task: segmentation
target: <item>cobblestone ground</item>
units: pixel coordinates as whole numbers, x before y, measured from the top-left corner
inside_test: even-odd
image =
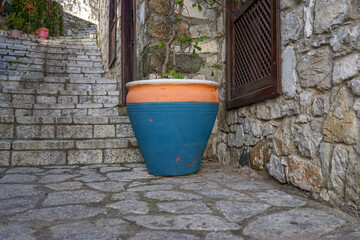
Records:
[[[149,175],[144,164],[139,164],[55,167],[31,168],[0,168],[0,239],[129,239],[133,240],[148,239],[152,240],[159,239],[193,240],[198,239],[212,240],[267,239],[360,239],[360,229],[359,220],[343,212],[308,198],[305,193],[286,185],[281,185],[249,169],[238,170],[212,163],[204,163],[198,174],[182,177],[160,177]]]

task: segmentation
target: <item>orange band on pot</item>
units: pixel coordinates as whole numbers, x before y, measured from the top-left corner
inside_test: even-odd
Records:
[[[157,102],[219,102],[218,95],[216,91],[217,87],[209,85],[201,84],[161,84],[157,85],[138,85],[129,87],[129,92],[127,96],[127,103],[134,103]]]

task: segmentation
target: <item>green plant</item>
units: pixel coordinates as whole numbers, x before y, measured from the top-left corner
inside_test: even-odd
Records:
[[[172,0],[172,8],[168,15],[164,17],[151,17],[148,21],[148,26],[151,30],[155,26],[160,25],[165,26],[162,28],[170,30],[170,35],[166,33],[166,37],[157,37],[158,44],[153,45],[152,50],[156,51],[161,49],[165,49],[165,58],[162,67],[161,77],[168,78],[184,78],[184,75],[176,64],[176,53],[175,44],[187,44],[192,50],[192,54],[193,58],[196,58],[196,54],[202,50],[199,44],[208,38],[208,36],[199,34],[199,37],[194,37],[182,29],[181,24],[183,18],[182,14],[184,10],[184,4],[183,0]],[[192,7],[197,9],[199,12],[203,11],[203,5],[200,3],[205,3],[205,6],[209,8],[214,8],[217,3],[221,9],[225,7],[217,0],[199,0],[193,3]],[[212,70],[211,76],[214,76],[214,70],[223,68],[218,64],[215,65],[211,66]],[[201,64],[201,67],[205,67],[204,63],[195,62],[194,64],[197,65]],[[235,3],[243,2],[246,0],[234,0]]]
[[[39,28],[44,27],[49,29],[49,33],[51,36],[58,35],[63,35],[63,12],[62,7],[58,4],[56,0],[12,0],[11,5],[11,12],[9,18],[9,23],[10,27],[17,27],[17,29],[22,30],[28,33],[35,32]],[[34,6],[31,9],[27,8],[28,5]]]
[[[28,20],[28,14],[26,8],[26,1],[20,0],[13,0],[11,3],[11,8],[8,22],[11,29],[22,30],[24,31],[25,30],[25,26]]]

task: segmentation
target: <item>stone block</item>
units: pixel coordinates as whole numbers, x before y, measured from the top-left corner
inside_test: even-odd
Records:
[[[33,110],[33,115],[36,116],[43,116],[60,117],[61,115],[61,110],[54,110],[56,109],[48,110],[43,110],[37,109],[39,110]]]
[[[109,118],[105,117],[84,117],[80,118],[75,118],[73,119],[75,124],[105,124],[109,123]]]
[[[296,91],[296,86],[298,79],[297,80],[296,65],[297,61],[296,60],[295,51],[293,47],[288,47],[283,51],[282,56],[282,60],[283,58],[282,65],[282,91],[284,95],[291,98],[295,97]]]
[[[79,103],[82,104],[87,104],[95,102],[93,100],[93,96],[80,96],[79,99]]]
[[[294,142],[292,141],[293,137],[294,127],[294,120],[287,118],[282,121],[282,122],[275,134],[273,140],[274,150],[276,155],[288,155],[292,153],[295,149],[296,148]]]
[[[96,84],[92,85],[92,90],[95,91],[113,91],[117,89],[117,85],[115,84]]]
[[[68,160],[68,164],[93,164],[102,163],[103,159],[103,154],[101,150],[71,150],[69,151]]]
[[[13,144],[13,149],[16,150],[63,150],[70,149],[74,148],[76,142],[72,141],[14,141]]]
[[[92,85],[90,84],[68,84],[66,85],[67,89],[67,90],[76,91],[88,91],[92,90]]]
[[[54,96],[55,97],[51,96],[38,96],[36,97],[36,101],[39,105],[39,103],[44,104],[55,104],[57,101],[56,97]]]
[[[353,80],[349,83],[349,85],[351,88],[353,93],[359,96],[360,96],[360,78],[357,78]]]
[[[56,165],[65,165],[66,163],[66,152],[64,151],[13,151],[12,154],[11,162],[11,166],[35,166]]]
[[[218,158],[219,162],[226,164],[229,164],[231,160],[230,157],[230,152],[226,144],[225,143],[221,143],[217,146],[217,150]]]
[[[0,150],[10,150],[11,148],[11,143],[13,142],[5,140],[0,140]]]
[[[85,109],[65,109],[63,110],[62,111],[62,116],[67,117],[74,117],[78,118],[79,117],[86,117],[87,115],[87,110]]]
[[[33,111],[32,110],[24,109],[16,109],[14,114],[15,114],[16,117],[21,116],[28,116],[32,115]]]
[[[76,106],[73,104],[34,104],[34,109],[72,109]]]
[[[144,162],[141,153],[139,149],[107,149],[106,151],[105,149],[104,162],[107,163],[140,163]]]
[[[78,139],[85,138],[92,138],[93,134],[92,126],[82,125],[74,125],[70,126],[57,126],[57,137],[60,138]]]
[[[168,15],[170,7],[170,1],[166,0],[147,0],[149,8],[149,11],[152,13],[157,13],[161,15]],[[162,7],[159,7],[160,6]]]
[[[268,163],[267,163],[266,167],[270,175],[272,176],[280,182],[282,183],[286,183],[287,182],[286,177],[286,169],[285,165],[282,164],[282,162],[281,158],[275,155],[271,155],[271,156]]]
[[[354,152],[351,148],[349,151],[349,157],[348,168],[346,173],[345,194],[345,199],[352,202],[353,203],[359,207],[360,205],[360,157],[359,153]]]
[[[260,143],[255,146],[255,147],[251,149],[250,154],[250,164],[253,169],[259,170],[263,170],[266,168],[266,164],[269,162],[271,151],[266,145],[264,142],[260,142]]]
[[[330,180],[331,184],[331,185],[335,192],[341,196],[344,194],[345,188],[345,183],[347,179],[347,170],[349,162],[349,153],[347,147],[342,145],[338,145],[334,148],[331,160]]]
[[[53,124],[55,122],[53,117],[46,117],[28,116],[24,116],[22,117],[16,117],[16,123],[23,124]]]
[[[128,146],[129,141],[126,139],[107,139],[105,140],[91,140],[77,141],[76,143],[76,147],[79,149],[110,149],[127,148]]]
[[[95,125],[94,128],[94,138],[111,138],[115,137],[115,125]]]
[[[0,107],[0,115],[14,115],[14,109],[4,109]]]
[[[207,15],[204,10],[200,12],[197,8],[192,7],[194,1],[190,0],[184,0],[184,5],[186,9],[186,10],[183,11],[183,16],[190,18],[192,18],[202,20],[209,20],[209,18],[208,13]],[[203,6],[203,10],[204,9],[207,7]],[[210,16],[212,17],[214,16]]]
[[[321,168],[324,181],[326,183],[330,186],[330,168],[332,157],[333,152],[333,148],[332,144],[326,143],[321,143],[320,145],[319,152],[319,156],[321,163]]]
[[[95,103],[108,104],[119,104],[119,97],[113,96],[94,96],[94,101]]]
[[[105,79],[98,79],[97,78],[96,83],[101,84],[115,84],[119,83],[117,81],[117,79],[109,79],[103,78]]]
[[[16,126],[16,138],[21,139],[34,139],[38,138],[43,139],[47,139],[54,138],[55,136],[55,128],[54,126],[42,125],[27,125],[29,126],[23,125],[19,125],[21,126]]]
[[[87,103],[89,104],[77,104],[76,107],[82,109],[87,109],[87,108],[91,109],[102,108],[103,106],[103,104]]]
[[[357,144],[360,140],[360,132],[358,120],[356,114],[352,108],[353,103],[352,97],[349,91],[346,87],[343,87],[338,93],[335,100],[330,109],[330,113],[325,121],[323,130],[324,136],[324,140],[328,142],[342,142],[348,144]]]
[[[111,117],[110,119],[110,123],[130,123],[130,121],[129,117],[125,116],[127,117],[123,116],[120,116],[116,117]]]
[[[0,101],[3,102],[10,102],[11,100],[11,95],[9,94],[4,94],[0,93]]]
[[[301,156],[312,158],[312,159],[317,155],[320,143],[323,139],[323,135],[320,133],[313,131],[309,123],[304,125],[300,126],[295,126],[296,131],[295,136],[294,142]]]
[[[294,7],[290,12],[282,14],[282,19],[281,17],[282,25],[281,23],[282,29],[281,27],[282,38],[282,42],[284,46],[288,41],[293,40],[298,40],[301,35],[302,35],[304,27],[304,22],[303,20],[304,16],[304,12],[302,7],[298,7],[296,8]]]
[[[88,68],[82,67],[81,72],[85,74],[102,74],[106,72],[101,68],[97,68],[93,67],[94,68]]]
[[[296,186],[307,191],[315,192],[319,192],[323,179],[321,171],[321,168],[313,164],[309,161],[295,156],[291,156],[287,158],[288,178],[291,183]]]
[[[299,75],[300,85],[305,88],[310,87],[316,87],[320,89],[330,89],[331,87],[332,60],[330,54],[330,48],[320,48],[318,49],[309,51],[306,55],[299,56],[299,60],[297,68]]]
[[[0,151],[0,166],[3,167],[10,166],[10,151]]]
[[[120,96],[120,92],[118,91],[107,91],[107,94],[110,96]]]
[[[0,116],[0,123],[14,123],[15,119],[15,117],[9,116]]]
[[[316,2],[315,10],[314,29],[315,33],[322,33],[332,26],[338,24],[342,24],[345,19],[347,14],[350,9],[352,2],[351,0],[321,0]]]
[[[353,77],[358,74],[360,68],[359,61],[360,55],[358,54],[352,54],[345,57],[335,61],[335,62],[333,70],[333,82],[334,84],[338,84],[345,80],[349,79]]]
[[[88,116],[101,117],[110,117],[117,116],[119,115],[118,110],[119,109],[113,108],[109,108],[107,109],[89,109],[88,112]]]
[[[14,136],[14,127],[13,125],[5,124],[0,124],[0,138],[13,138]]]
[[[15,103],[35,103],[35,96],[33,95],[26,95],[20,94],[22,95],[15,94],[13,95],[12,96],[12,102]]]
[[[41,90],[50,91],[55,91],[64,90],[64,84],[60,83],[42,83],[40,87]]]
[[[135,135],[135,133],[134,133],[131,125],[129,124],[120,124],[122,125],[117,125],[116,128],[116,137],[134,137]]]

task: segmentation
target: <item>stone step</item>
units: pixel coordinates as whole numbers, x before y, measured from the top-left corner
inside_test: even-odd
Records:
[[[143,161],[140,151],[137,146],[137,142],[135,138],[115,138],[117,139],[79,140],[6,140],[0,140],[0,152],[2,155],[1,161],[2,166],[33,166],[56,165],[70,165],[75,164],[79,165],[86,164],[115,163],[125,163],[130,162],[135,163]]]
[[[24,101],[24,103],[0,102],[0,115],[21,116],[41,116],[64,117],[82,117],[91,116],[119,116],[118,104],[89,103],[81,104],[34,104],[28,103]]]
[[[98,79],[78,78],[62,77],[55,77],[29,78],[25,78],[21,76],[0,76],[0,81],[24,81],[31,82],[52,83],[58,83],[79,84],[117,84],[117,80],[115,79],[100,78]]]
[[[50,60],[73,61],[101,61],[100,52],[92,50],[86,50],[73,52],[69,51],[69,53],[63,52],[56,53],[55,51],[50,52],[37,52],[32,55],[32,51],[25,50],[23,51],[3,49],[0,49],[0,56],[1,62],[22,63],[34,63],[39,62],[43,60],[45,64],[50,58]]]
[[[109,83],[70,83],[58,82],[60,83],[52,82],[44,82],[26,81],[26,79],[21,81],[1,81],[0,84],[3,88],[18,89],[22,88],[25,89],[37,89],[37,92],[41,92],[45,94],[47,90],[50,94],[55,91],[67,90],[68,91],[77,91],[82,92],[86,91],[91,92],[106,92],[117,91],[117,84]],[[95,75],[94,78],[89,78],[88,82],[92,79],[96,81]],[[6,89],[3,89],[3,92],[6,92]],[[54,76],[59,76],[58,74]]]
[[[3,88],[0,92],[0,93],[15,94],[24,94],[54,96],[119,96],[120,92],[118,91],[99,91],[95,90],[85,91],[62,90],[56,90],[58,89],[52,90],[46,90],[46,91],[38,89],[34,89],[14,88]]]
[[[72,49],[70,48],[78,47],[84,49],[98,49],[98,47],[95,39],[89,39],[57,40],[33,40],[33,41],[9,38],[0,37],[0,48],[4,48],[20,50],[21,49],[25,50],[34,49],[41,50],[42,48],[46,48],[45,50],[52,47],[57,48],[67,48]]]
[[[129,138],[134,138],[135,136],[129,121],[128,117],[123,116],[113,117],[78,117],[74,118],[70,117],[42,117],[26,116],[22,117],[2,116],[0,119],[0,138],[2,141],[9,140],[72,140],[108,139]]]

